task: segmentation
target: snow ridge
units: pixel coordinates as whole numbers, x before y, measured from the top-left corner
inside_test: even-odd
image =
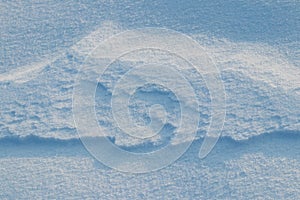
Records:
[[[298,100],[300,96],[299,68],[294,62],[279,52],[276,47],[269,46],[265,44],[245,43],[235,43],[224,39],[212,38],[202,35],[190,35],[203,46],[215,62],[221,73],[222,79],[225,86],[227,98],[227,114],[223,134],[237,140],[245,139],[268,132],[281,131],[285,130],[294,131],[300,130],[300,104]],[[72,92],[74,80],[87,54],[101,42],[111,35],[121,31],[120,26],[110,22],[105,22],[102,27],[85,37],[71,48],[58,56],[52,56],[44,61],[23,68],[21,67],[10,73],[0,74],[0,90],[3,95],[0,98],[2,102],[1,106],[0,127],[1,137],[35,135],[43,137],[51,137],[65,139],[78,138],[72,116]],[[108,128],[112,135],[120,145],[135,142],[119,137],[113,122],[110,116],[108,106],[110,101],[109,97],[111,90],[109,82],[103,83],[99,95],[105,98],[100,106],[96,107],[99,123]],[[198,131],[198,137],[203,137],[210,120],[209,102],[207,90],[201,76],[194,75],[194,71],[182,71],[192,79],[189,80],[203,96],[199,96],[202,109],[200,113],[201,120]],[[125,72],[116,67],[116,71],[108,71],[106,75],[113,81]],[[131,61],[125,60],[118,64],[123,65]],[[160,89],[155,87],[152,96]],[[175,101],[171,98],[171,104],[176,105]],[[169,97],[173,94],[167,93],[165,95]],[[136,107],[138,114],[140,108]]]

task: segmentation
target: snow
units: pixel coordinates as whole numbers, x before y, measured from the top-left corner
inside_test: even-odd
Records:
[[[282,130],[295,131],[299,130],[300,124],[299,117],[300,105],[298,100],[300,85],[299,78],[300,74],[299,67],[279,52],[277,48],[267,45],[251,43],[236,43],[221,39],[209,38],[198,35],[192,35],[209,54],[215,62],[221,73],[222,80],[226,91],[227,114],[223,131],[223,136],[229,136],[235,139],[247,139],[255,135]],[[1,106],[3,113],[1,117],[1,135],[35,135],[62,138],[68,138],[77,137],[72,115],[72,92],[74,81],[86,55],[92,50],[109,34],[119,32],[118,26],[107,22],[98,30],[85,37],[69,50],[52,59],[19,68],[1,75],[1,90],[6,94],[1,96]],[[136,57],[128,56],[116,63],[111,70],[106,72],[103,80],[99,97],[103,94],[108,97],[95,103],[101,107],[96,108],[97,113],[108,113],[97,117],[100,122],[107,124],[107,129],[114,129],[113,120],[109,115],[110,95],[114,84],[128,68],[121,69],[117,66],[134,65]],[[207,108],[210,102],[203,79],[193,71],[180,69],[185,75],[189,77],[189,81],[193,84],[199,99],[201,108],[201,120],[198,133],[205,132],[211,115]],[[163,59],[170,59],[167,55],[159,54],[156,62],[167,62]],[[103,35],[96,40],[95,35]],[[173,103],[176,103],[176,99],[172,99]],[[33,131],[32,126],[37,127]],[[154,52],[145,52],[149,54]],[[180,63],[181,61],[173,61]]]
[[[300,127],[299,13],[299,1],[205,1],[167,2],[155,1],[147,2],[125,1],[121,2],[107,1],[88,2],[80,0],[75,3],[54,1],[34,2],[4,1],[0,3],[0,173],[0,199],[60,198],[65,199],[87,198],[92,199],[260,199],[300,199],[300,194],[300,145],[299,133]],[[118,172],[105,166],[94,159],[86,150],[78,138],[72,112],[72,97],[76,76],[80,73],[87,76],[85,69],[86,56],[100,44],[111,36],[131,29],[144,27],[160,27],[173,29],[187,35],[197,41],[214,62],[220,72],[226,95],[226,116],[221,138],[211,153],[203,160],[198,159],[198,153],[210,122],[211,116],[209,92],[202,76],[191,68],[185,66],[183,61],[162,52],[147,51],[125,56],[114,62],[99,80],[96,90],[95,107],[98,123],[102,126],[110,140],[124,150],[137,153],[154,151],[169,144],[176,145],[191,141],[193,137],[174,138],[180,117],[179,103],[176,95],[166,88],[153,84],[138,89],[130,100],[129,115],[140,125],[149,124],[153,116],[159,120],[164,116],[160,107],[152,113],[146,112],[147,108],[162,102],[164,112],[169,113],[166,118],[168,123],[162,127],[160,134],[144,141],[127,135],[116,125],[110,105],[114,87],[122,75],[139,62],[141,56],[156,63],[171,62],[179,67],[178,71],[186,77],[195,91],[199,105],[199,123],[195,141],[186,153],[172,165],[158,171],[138,175]],[[192,94],[183,92],[187,105]],[[137,79],[143,80],[142,74],[135,74]],[[195,111],[189,110],[191,117]],[[85,89],[96,89],[91,86]]]
[[[39,198],[60,198],[75,199],[79,198],[124,199],[138,199],[142,198],[151,199],[188,199],[192,198],[207,199],[252,199],[256,198],[271,199],[299,199],[299,183],[300,179],[299,160],[299,145],[300,137],[294,133],[274,133],[273,135],[267,134],[256,137],[249,141],[238,142],[228,138],[221,139],[216,147],[206,160],[198,160],[197,153],[202,141],[196,141],[183,157],[168,167],[152,173],[138,174],[122,173],[106,167],[93,159],[81,144],[79,140],[58,140],[30,137],[26,139],[11,139],[1,143],[0,176],[0,184],[1,198],[15,198],[17,193],[18,199]],[[294,146],[287,149],[287,145]]]

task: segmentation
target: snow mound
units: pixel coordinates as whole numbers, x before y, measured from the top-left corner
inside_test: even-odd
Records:
[[[282,130],[300,130],[300,125],[299,117],[300,113],[299,93],[300,89],[300,72],[295,63],[280,52],[277,47],[269,46],[265,44],[232,42],[224,39],[211,38],[204,35],[190,35],[200,43],[214,61],[221,73],[222,80],[225,87],[227,99],[227,113],[223,132],[223,136],[228,136],[238,140],[251,138],[255,135]],[[120,26],[110,22],[106,22],[97,30],[88,35],[67,51],[42,62],[0,75],[0,84],[1,96],[1,111],[2,109],[0,128],[2,136],[15,135],[25,136],[30,135],[37,135],[43,137],[76,138],[77,136],[72,116],[72,91],[75,78],[86,56],[102,41],[112,35],[121,31]],[[116,64],[121,67],[116,67],[106,73],[106,83],[99,83],[100,96],[96,97],[96,109],[99,119],[99,123],[108,128],[112,136],[119,134],[111,117],[109,108],[111,88],[109,81],[115,82],[125,71],[122,67],[127,65],[133,60],[124,60]],[[198,137],[202,137],[205,133],[210,119],[209,104],[209,94],[201,76],[193,71],[186,71],[182,70],[183,74],[188,76],[191,83],[198,92],[201,109]],[[171,106],[175,106],[176,102],[171,93],[165,93],[162,97],[168,99]],[[151,92],[145,93],[150,98],[160,92],[158,87]],[[142,107],[135,107],[133,114],[143,113]],[[97,106],[97,97],[101,99],[101,106]],[[129,139],[125,143],[137,144]],[[124,144],[121,140],[117,139],[117,143]],[[175,128],[174,124],[169,124]],[[147,116],[143,120],[147,120]]]

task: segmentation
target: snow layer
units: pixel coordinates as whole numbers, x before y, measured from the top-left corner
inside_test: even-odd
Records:
[[[223,1],[215,0],[193,1],[90,1],[80,0],[75,2],[65,1],[0,1],[0,173],[0,199],[37,199],[41,198],[60,199],[213,199],[300,199],[300,169],[299,146],[300,115],[299,8],[299,2],[291,0],[277,1],[270,0],[254,1]],[[113,34],[129,29],[143,27],[164,27],[179,31],[192,37],[204,48],[220,70],[227,97],[227,113],[222,137],[206,159],[200,161],[197,155],[208,126],[210,117],[208,92],[200,75],[190,71],[181,70],[198,92],[200,121],[196,140],[188,151],[178,161],[164,169],[152,173],[136,175],[117,172],[104,166],[93,159],[83,146],[78,138],[72,116],[72,94],[74,81],[85,58],[99,43]],[[131,113],[138,123],[148,122],[149,118],[144,114],[145,100],[154,101],[157,95],[166,101],[172,116],[161,137],[145,142],[134,140],[118,130],[111,116],[109,105],[113,82],[124,72],[122,66],[132,65],[132,60],[124,59],[106,73],[106,79],[97,85],[96,108],[99,124],[107,129],[111,140],[126,150],[134,152],[152,151],[169,143],[176,125],[178,103],[171,92],[159,87],[142,88],[133,99]]]
[[[215,62],[221,73],[222,80],[226,90],[227,112],[224,128],[223,135],[238,139],[246,139],[255,135],[282,130],[292,130],[296,131],[300,129],[299,115],[300,115],[299,93],[300,89],[300,72],[299,67],[284,55],[275,47],[264,44],[233,42],[223,39],[210,38],[203,35],[190,35],[202,45]],[[44,137],[73,138],[77,137],[72,116],[72,91],[75,77],[87,54],[97,46],[105,38],[122,30],[111,22],[105,22],[102,27],[85,37],[70,49],[58,56],[50,55],[48,60],[23,67],[5,73],[0,76],[0,84],[1,96],[1,111],[2,109],[0,128],[2,136],[13,135],[38,135]],[[111,116],[110,105],[110,97],[114,82],[127,70],[126,66],[135,64],[125,59],[119,61],[109,70],[104,74],[104,82],[99,83],[98,90],[100,100],[96,106],[99,121],[114,134],[115,125]],[[180,69],[182,73],[188,77],[198,95],[201,108],[200,117],[201,119],[198,132],[200,137],[206,130],[210,119],[209,104],[209,96],[204,82],[200,74],[196,75],[194,71],[187,71]],[[148,95],[154,97],[160,89],[155,87]],[[144,113],[143,107],[136,107],[134,113]],[[169,106],[176,106],[176,99],[170,98]],[[172,95],[170,91],[162,94],[162,99]],[[163,55],[158,55],[157,62],[164,59]]]
[[[156,172],[137,175],[118,172],[104,166],[90,157],[78,140],[68,140],[64,141],[31,137],[25,139],[7,138],[6,141],[0,140],[1,145],[0,174],[0,191],[2,199],[23,199],[34,198],[77,199],[81,198],[96,199],[200,199],[299,199],[300,195],[299,185],[300,179],[299,135],[292,133],[275,133],[258,136],[248,141],[238,142],[228,138],[221,139],[216,147],[206,160],[198,160],[197,155],[201,140],[196,141],[181,159],[168,167]]]

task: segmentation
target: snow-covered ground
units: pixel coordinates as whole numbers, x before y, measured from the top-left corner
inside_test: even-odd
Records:
[[[80,198],[115,199],[138,199],[142,198],[151,199],[253,199],[261,198],[266,199],[296,199],[300,196],[299,185],[300,178],[299,163],[299,143],[300,139],[299,134],[285,132],[261,135],[246,141],[238,142],[228,138],[222,138],[206,160],[199,160],[197,154],[202,141],[195,141],[189,150],[175,163],[159,171],[143,174],[122,173],[106,167],[93,159],[78,140],[69,140],[65,141],[50,139],[44,139],[36,137],[29,137],[21,140],[17,138],[1,141],[0,177],[1,183],[1,198],[8,199],[21,198],[25,199],[32,198],[50,198],[75,199]]]
[[[193,1],[181,2],[161,1],[137,2],[127,1],[120,3],[109,1],[86,2],[81,0],[75,3],[54,1],[34,2],[9,2],[1,1],[0,6],[0,109],[1,113],[0,118],[0,195],[1,199],[56,198],[90,198],[113,199],[225,199],[300,199],[300,102],[299,23],[300,3],[295,1]],[[72,97],[75,80],[78,73],[83,73],[87,55],[103,41],[113,35],[129,29],[144,27],[163,27],[180,31],[197,41],[214,62],[220,72],[226,95],[226,116],[221,139],[206,159],[200,160],[197,155],[211,118],[209,92],[202,77],[194,71],[179,68],[179,72],[186,76],[196,92],[199,103],[199,122],[196,139],[189,150],[175,163],[159,171],[136,175],[119,172],[104,166],[93,158],[85,149],[79,139],[73,119],[72,106]],[[113,139],[115,144],[128,151],[137,152],[148,152],[168,144],[177,145],[193,139],[188,137],[173,142],[172,137],[176,129],[179,116],[178,101],[172,91],[153,85],[148,88],[140,88],[131,100],[131,115],[140,123],[149,123],[149,117],[143,109],[150,104],[161,103],[169,113],[168,123],[157,137],[142,141],[123,134],[112,117],[110,103],[114,86],[120,77],[136,63],[135,59],[143,55],[155,55],[155,62],[167,61],[167,55],[146,51],[138,55],[125,57],[112,64],[100,79],[96,89],[95,106],[98,123],[106,130],[105,135]]]

